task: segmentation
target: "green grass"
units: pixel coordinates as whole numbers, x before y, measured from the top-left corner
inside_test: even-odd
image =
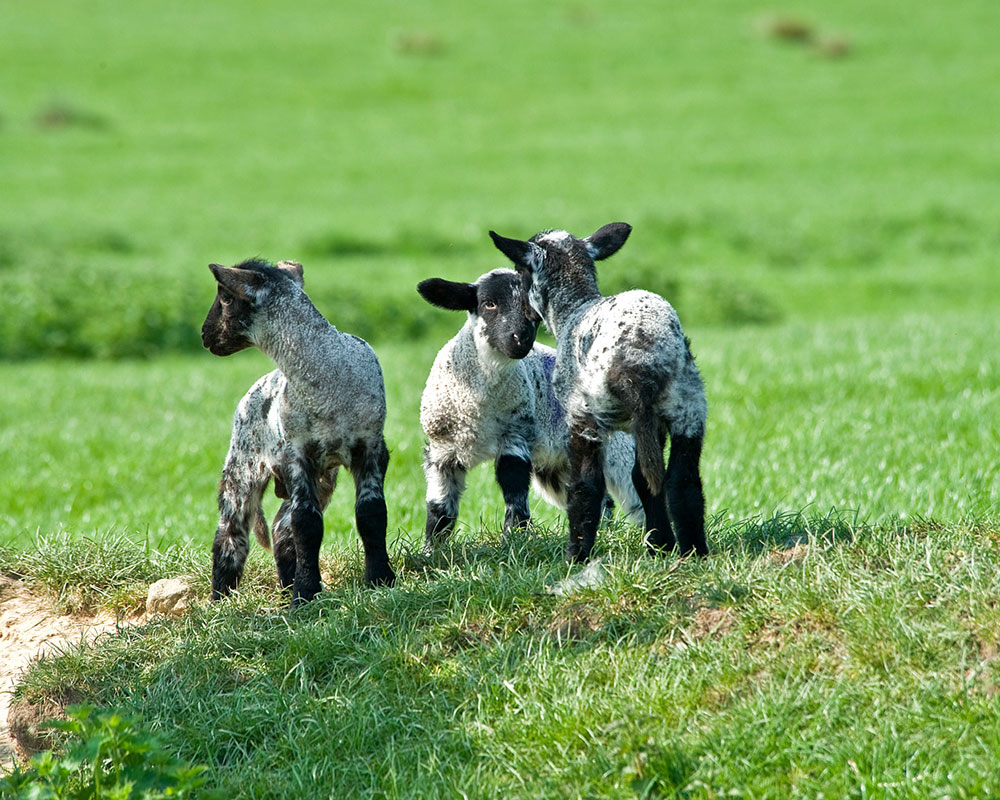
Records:
[[[721,552],[699,562],[649,559],[632,533],[617,527],[603,534],[611,548],[603,586],[558,599],[544,589],[564,575],[562,536],[548,531],[499,539],[492,532],[456,545],[430,561],[407,551],[400,560],[400,584],[393,590],[367,591],[349,578],[294,615],[277,610],[273,590],[253,581],[241,598],[173,620],[163,618],[44,663],[28,675],[20,695],[68,694],[136,713],[181,759],[210,765],[210,785],[244,797],[355,795],[427,797],[453,793],[479,797],[600,796],[768,797],[875,796],[885,797],[990,796],[1000,790],[993,764],[999,719],[996,602],[1000,561],[995,533],[962,526],[866,527],[835,517],[806,519],[792,515],[717,528]],[[357,573],[357,557],[327,566],[340,573]],[[789,538],[809,541],[789,552]]]
[[[996,221],[996,4],[983,0],[949,4],[793,3],[778,9],[728,0],[710,4],[559,2],[469,6],[445,0],[339,8],[312,0],[287,8],[256,2],[179,5],[13,3],[1,8],[0,202],[0,568],[21,572],[68,607],[135,608],[149,580],[186,573],[206,595],[216,487],[237,400],[270,363],[256,353],[220,360],[202,352],[197,331],[214,291],[206,264],[254,256],[301,259],[310,296],[337,326],[372,340],[387,375],[390,549],[402,579],[395,590],[364,591],[347,475],[326,514],[325,595],[305,609],[285,614],[267,554],[254,549],[242,597],[174,620],[158,620],[45,661],[26,675],[21,698],[66,693],[141,716],[179,759],[210,765],[210,785],[235,796],[536,797],[974,797],[998,795],[998,515],[1000,228]],[[635,225],[626,248],[599,268],[604,289],[653,288],[677,306],[705,379],[711,410],[703,466],[713,556],[699,563],[645,558],[636,530],[617,522],[598,536],[609,579],[598,589],[559,599],[544,588],[565,576],[563,515],[535,502],[535,533],[502,538],[500,496],[486,467],[471,476],[455,545],[431,559],[416,555],[424,521],[418,400],[432,357],[462,318],[425,305],[413,290],[422,277],[470,279],[504,262],[485,236],[489,228],[521,238],[551,225],[585,234],[614,219]],[[785,14],[850,45],[840,59],[764,34],[763,13]]]
[[[997,155],[993,88],[1000,77],[991,32],[998,15],[989,0],[962,0],[947,11],[854,1],[790,9],[822,31],[847,35],[853,46],[845,59],[826,59],[760,35],[754,25],[765,9],[732,0],[694,9],[650,2],[618,7],[562,1],[542,10],[525,1],[475,9],[440,0],[394,6],[380,1],[341,12],[315,0],[290,10],[262,4],[188,9],[129,7],[103,0],[82,7],[36,3],[0,11],[8,46],[0,55],[0,69],[11,77],[0,96],[3,204],[0,210],[0,352],[19,358],[50,354],[127,357],[199,348],[196,322],[213,295],[207,262],[231,263],[256,254],[305,262],[307,286],[344,328],[383,342],[446,330],[413,301],[416,281],[435,273],[469,278],[503,262],[485,236],[489,228],[524,237],[547,225],[585,233],[614,218],[636,225],[627,250],[601,267],[609,288],[638,284],[668,292],[690,325],[881,314],[921,307],[987,312],[1000,302],[993,168]],[[429,50],[399,45],[421,33],[441,44]],[[62,108],[60,124],[39,124],[39,113]]]

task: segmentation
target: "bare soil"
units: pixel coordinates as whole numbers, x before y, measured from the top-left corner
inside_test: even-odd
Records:
[[[24,582],[13,577],[0,575],[0,773],[10,770],[19,755],[26,755],[23,748],[19,749],[10,731],[9,716],[13,691],[19,677],[33,660],[44,654],[56,652],[68,644],[75,644],[82,640],[91,641],[98,635],[115,631],[121,623],[108,613],[101,613],[94,616],[60,614],[53,609],[51,598],[32,591]]]

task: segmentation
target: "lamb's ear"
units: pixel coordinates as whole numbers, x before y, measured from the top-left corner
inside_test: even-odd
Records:
[[[629,224],[621,222],[607,224],[603,226],[590,236],[583,240],[591,256],[595,261],[604,259],[612,255],[620,249],[627,239],[632,229]]]
[[[516,265],[526,267],[531,267],[532,263],[531,256],[533,248],[538,247],[531,242],[507,238],[502,236],[491,230],[489,233],[496,247]]]
[[[303,269],[302,264],[294,261],[285,260],[277,262],[276,267],[284,272],[301,286],[304,285]]]
[[[263,279],[260,274],[252,270],[247,270],[210,263],[209,267],[218,283],[234,296],[247,301],[253,301],[258,295]]]
[[[478,306],[477,295],[477,288],[474,284],[450,281],[439,278],[431,278],[420,282],[417,287],[418,291],[425,300],[433,305],[450,310],[460,310],[475,312]]]

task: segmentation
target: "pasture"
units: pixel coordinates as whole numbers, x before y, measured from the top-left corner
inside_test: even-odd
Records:
[[[187,573],[206,597],[216,488],[237,400],[270,363],[254,351],[219,360],[201,349],[198,331],[215,291],[207,266],[255,256],[302,261],[309,295],[334,325],[370,340],[386,374],[390,553],[402,579],[394,590],[363,591],[347,476],[327,512],[323,550],[329,591],[294,615],[283,612],[267,554],[252,551],[245,594],[233,602],[150,623],[43,662],[27,674],[20,697],[71,696],[136,715],[181,759],[208,766],[209,785],[230,796],[537,797],[975,797],[996,795],[1000,683],[1000,469],[1000,247],[994,3],[795,3],[781,9],[742,2],[672,4],[375,2],[345,10],[325,4],[69,5],[46,1],[0,8],[0,187],[0,568],[24,575],[62,606],[134,610],[151,579]],[[564,598],[545,590],[574,571],[563,562],[565,518],[533,500],[534,531],[501,537],[503,506],[489,469],[471,474],[454,544],[432,558],[418,555],[424,521],[419,395],[434,355],[463,319],[423,303],[414,288],[425,277],[469,280],[503,263],[486,230],[524,238],[547,226],[586,234],[613,219],[635,226],[622,252],[598,266],[603,291],[657,290],[677,307],[709,393],[709,421],[703,465],[711,557],[699,562],[645,558],[637,531],[617,520],[597,536],[607,581]]]

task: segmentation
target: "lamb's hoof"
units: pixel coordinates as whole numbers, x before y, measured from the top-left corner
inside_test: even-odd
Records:
[[[645,540],[649,554],[654,557],[666,556],[674,551],[676,547],[676,541],[674,536],[670,532],[662,536],[659,530],[654,530],[647,533]]]
[[[295,588],[291,602],[291,607],[295,608],[299,607],[312,600],[321,592],[323,588],[318,582],[315,586],[310,586],[306,588]]]
[[[593,546],[586,546],[583,542],[574,540],[569,543],[567,547],[566,556],[567,561],[573,564],[584,564],[589,560]]]
[[[379,586],[393,586],[396,580],[396,575],[390,566],[388,564],[377,570],[366,570],[366,582],[369,587],[373,588]]]

